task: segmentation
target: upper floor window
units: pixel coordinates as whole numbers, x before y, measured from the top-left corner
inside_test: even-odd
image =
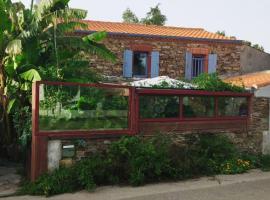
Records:
[[[147,77],[151,77],[151,78],[159,76],[159,52],[157,51],[147,51],[139,50],[133,51],[128,49],[124,51],[123,66],[123,77],[127,78],[138,77],[146,78]]]
[[[190,80],[198,76],[203,73],[214,73],[216,72],[217,64],[217,54],[211,54],[205,53],[207,54],[201,53],[191,52],[187,51],[185,57],[185,79]]]
[[[204,70],[205,68],[205,56],[203,55],[193,55],[192,58],[192,78],[196,77],[205,72]]]
[[[148,53],[146,52],[140,52],[136,51],[138,52],[134,52],[133,57],[133,77],[147,77],[148,61]]]

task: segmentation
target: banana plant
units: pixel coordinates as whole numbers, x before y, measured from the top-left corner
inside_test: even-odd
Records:
[[[7,40],[6,47],[2,53],[5,57],[1,60],[4,66],[5,84],[5,92],[9,97],[9,112],[18,99],[14,101],[12,95],[8,95],[12,91],[17,88],[15,97],[19,93],[27,93],[30,89],[32,82],[41,80],[40,69],[49,66],[54,66],[57,74],[57,79],[62,79],[64,75],[61,66],[66,65],[70,58],[74,59],[77,54],[81,52],[98,55],[106,59],[115,60],[115,56],[100,42],[107,36],[105,32],[95,33],[82,38],[74,35],[74,30],[79,29],[86,29],[87,25],[81,20],[86,17],[87,13],[85,10],[69,8],[68,5],[69,0],[43,0],[37,5],[31,6],[32,9],[26,9],[22,3],[12,3],[11,0],[0,0],[0,14],[5,15],[6,27],[5,31]],[[68,57],[62,56],[67,52]]]
[[[30,107],[31,103],[31,84],[36,81],[43,79],[48,80],[55,80],[68,81],[75,80],[77,73],[84,72],[78,77],[88,77],[89,61],[81,56],[82,52],[85,55],[93,54],[109,60],[114,61],[115,57],[101,42],[106,36],[105,32],[96,33],[82,38],[75,35],[74,31],[78,29],[85,30],[89,26],[82,21],[88,13],[84,10],[71,8],[68,6],[69,0],[41,0],[39,4],[34,5],[32,0],[32,4],[28,10],[21,2],[14,3],[10,0],[0,0],[0,90],[0,94],[5,94],[8,98],[8,105],[5,109],[11,116],[16,112],[20,111],[26,106]],[[83,70],[82,65],[88,68]],[[20,127],[15,130],[21,130]],[[23,133],[17,133],[18,136]]]

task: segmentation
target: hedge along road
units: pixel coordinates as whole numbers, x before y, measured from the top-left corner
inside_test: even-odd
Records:
[[[263,172],[259,170],[252,170],[251,172],[239,175],[221,175],[214,177],[208,177],[172,183],[167,183],[151,184],[140,187],[120,187],[116,186],[112,187],[103,187],[97,188],[95,192],[91,193],[83,191],[72,194],[65,194],[51,197],[50,200],[89,200],[87,199],[96,200],[149,200],[163,200],[167,199],[174,200],[217,200],[252,200],[256,199],[263,200],[269,200],[270,192],[270,172]],[[16,197],[3,198],[9,200],[42,200],[49,199],[44,197],[24,196],[18,196]]]

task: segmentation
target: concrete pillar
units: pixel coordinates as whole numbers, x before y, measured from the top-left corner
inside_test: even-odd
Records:
[[[270,132],[268,131],[264,131],[263,134],[262,150],[262,152],[264,155],[269,154],[270,156]]]
[[[58,168],[59,168],[59,163],[62,157],[62,145],[61,140],[50,140],[48,143],[48,171],[52,171]]]

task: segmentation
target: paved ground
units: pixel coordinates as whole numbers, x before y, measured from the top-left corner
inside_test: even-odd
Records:
[[[270,200],[270,172],[262,172],[258,170],[254,170],[249,173],[240,175],[226,176],[218,176],[214,178],[209,177],[193,180],[170,183],[164,183],[147,185],[142,187],[104,187],[98,188],[94,193],[90,193],[83,191],[73,194],[68,194],[60,195],[49,198],[49,200],[126,200],[196,200],[266,200]],[[18,197],[2,198],[8,200],[45,200],[45,197],[39,197],[22,196]]]
[[[0,160],[0,199],[2,195],[3,196],[9,195],[15,193],[17,189],[20,182],[20,177],[17,173],[17,168],[20,166],[17,164],[11,163],[7,161]]]

